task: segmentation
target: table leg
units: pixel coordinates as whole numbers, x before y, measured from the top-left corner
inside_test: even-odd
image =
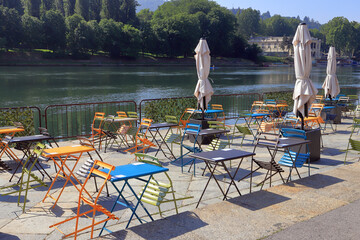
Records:
[[[234,185],[238,192],[240,196],[241,196],[241,195],[240,191],[235,183],[234,179],[238,171],[243,160],[243,158],[241,158],[240,163],[239,163],[237,168],[234,174],[233,173],[233,177],[227,168],[224,162],[222,162],[222,164],[225,170],[229,176],[231,181],[230,182],[229,187],[228,187],[224,196],[223,200],[225,200],[228,193],[232,184],[234,184]]]

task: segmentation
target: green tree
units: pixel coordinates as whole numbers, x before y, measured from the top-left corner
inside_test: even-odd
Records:
[[[321,31],[326,37],[326,43],[333,46],[344,55],[352,56],[357,46],[359,39],[356,38],[356,30],[352,24],[346,18],[342,17],[335,17],[326,24],[322,26]]]
[[[26,0],[24,1],[25,13],[31,16],[39,18],[40,16],[40,12],[41,0]]]
[[[59,11],[64,17],[65,15],[64,0],[54,0],[54,6],[55,10]]]
[[[26,14],[21,17],[23,33],[22,47],[32,50],[30,49],[41,48],[42,46],[42,41],[44,36],[43,34],[43,30],[42,21],[35,17],[30,16]]]
[[[156,52],[156,47],[155,47],[157,44],[156,37],[151,27],[151,21],[153,14],[149,9],[142,9],[137,15],[138,20],[139,18],[139,26],[141,42],[141,49],[143,53],[148,52]]]
[[[112,19],[102,19],[99,24],[102,30],[103,34],[103,45],[102,49],[110,54],[111,57],[116,58],[120,57],[121,53],[121,40],[123,36],[122,27],[123,23],[116,22]]]
[[[18,11],[19,14],[22,15],[23,15],[24,11],[23,5],[21,1],[22,0],[0,0],[0,6],[3,6],[9,8],[13,8]]]
[[[100,15],[102,19],[112,19],[116,21],[119,21],[120,19],[120,0],[102,0],[102,6]]]
[[[300,22],[296,19],[292,18],[288,18],[282,17],[279,15],[275,15],[270,18],[263,21],[265,25],[264,30],[265,28],[265,34],[269,36],[282,36],[287,35],[285,36],[290,36],[294,35],[297,27]]]
[[[76,0],[66,0],[65,9],[65,16],[70,16],[74,14],[75,12],[75,6]]]
[[[87,21],[89,20],[89,0],[76,0],[75,7],[75,13],[80,15],[81,16]]]
[[[0,42],[2,46],[0,47],[4,47],[7,49],[18,47],[19,45],[20,40],[22,37],[21,19],[19,14],[18,11],[13,8],[9,9],[10,8],[0,6]]]
[[[121,55],[123,56],[136,57],[139,51],[141,46],[140,31],[132,26],[127,24],[126,24],[122,26],[123,34],[123,35],[121,43],[122,48],[121,49]]]
[[[119,20],[125,24],[137,25],[138,21],[136,17],[136,7],[139,6],[139,5],[136,0],[122,0],[120,4],[120,18]]]
[[[96,20],[92,20],[88,22],[88,23],[90,30],[90,35],[88,39],[89,43],[89,49],[91,52],[93,54],[99,50],[102,47],[103,43],[103,33],[101,28]]]
[[[247,38],[251,37],[250,36],[258,34],[260,30],[260,13],[258,10],[254,10],[251,8],[250,8],[243,10],[237,14],[237,24],[238,22],[237,30],[240,34]]]
[[[41,0],[41,7],[40,5],[41,10],[41,14],[43,14],[47,11],[52,10],[50,9],[54,9],[54,0]]]
[[[65,38],[66,34],[66,27],[65,20],[61,13],[53,10],[49,10],[51,11],[47,11],[42,17],[41,20],[43,21],[44,41],[47,48],[52,50],[55,52],[64,49],[66,44]]]
[[[103,1],[99,0],[89,0],[89,19],[92,20],[100,21],[101,3]]]

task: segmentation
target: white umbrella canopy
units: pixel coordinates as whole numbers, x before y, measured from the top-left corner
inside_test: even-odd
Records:
[[[214,93],[213,89],[208,79],[209,74],[210,70],[210,61],[211,63],[210,51],[206,40],[201,38],[195,50],[196,55],[194,56],[196,61],[196,66],[198,78],[198,81],[195,90],[194,94],[198,101],[198,103],[201,109],[205,110],[206,109],[208,104],[211,99],[211,97]]]
[[[324,89],[325,97],[328,97],[330,94],[330,97],[334,98],[340,93],[340,89],[338,81],[336,74],[336,56],[335,47],[330,47],[327,59],[328,59],[326,73],[327,71],[327,75],[323,84],[322,87]]]
[[[298,27],[295,34],[293,41],[294,53],[294,65],[295,69],[296,81],[293,94],[294,106],[293,111],[296,115],[299,111],[303,117],[308,117],[308,108],[316,98],[317,90],[314,86],[310,78],[310,73],[312,68],[311,45],[311,37],[308,29],[306,24],[301,23]]]

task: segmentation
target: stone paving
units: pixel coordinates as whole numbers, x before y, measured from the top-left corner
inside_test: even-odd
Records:
[[[22,209],[17,206],[17,195],[0,196],[0,206],[1,210],[0,221],[0,238],[9,239],[59,239],[63,235],[49,226],[75,215],[77,208],[78,191],[69,183],[57,205],[53,207],[53,200],[49,198],[42,202],[47,189],[43,187],[35,189],[29,191],[26,212],[22,214]],[[178,162],[172,163],[159,152],[158,156],[164,167],[169,168],[169,174],[172,179],[177,197],[194,196],[189,199],[178,201],[180,216],[184,216],[184,221],[189,220],[184,226],[196,220],[192,215],[201,212],[205,214],[203,210],[208,209],[207,215],[215,214],[211,217],[218,216],[216,209],[223,209],[232,201],[245,201],[249,198],[255,198],[261,192],[257,183],[261,182],[265,175],[264,171],[256,173],[253,179],[253,193],[249,194],[250,181],[249,177],[237,184],[243,196],[239,197],[234,187],[231,187],[229,196],[230,200],[222,201],[222,194],[212,179],[198,209],[194,209],[210,174],[200,175],[205,165],[199,160],[196,165],[196,176],[186,171],[182,173]],[[352,119],[346,117],[337,127],[337,132],[327,129],[322,137],[324,146],[321,150],[321,159],[311,164],[311,175],[308,179],[308,167],[299,168],[303,180],[310,179],[344,166],[344,158],[349,136]],[[106,152],[100,151],[101,156],[105,162],[115,165],[127,164],[135,161],[133,155],[109,148]],[[123,231],[132,211],[118,206],[113,213],[120,219],[116,221],[109,221],[107,226],[112,232]],[[269,195],[281,195],[277,191],[285,187],[289,191],[297,192],[302,191],[302,187],[289,188],[283,185],[279,177],[274,176],[272,183],[275,188],[269,188],[269,183],[265,184],[264,189],[268,189],[266,199],[275,199]],[[114,188],[110,184],[109,188],[110,194],[108,198],[104,192],[99,203],[109,209],[117,196]],[[292,224],[288,222],[283,226],[272,226],[263,229],[249,239],[261,238]],[[249,135],[240,149],[240,138],[235,139],[232,148],[252,151],[254,147]],[[244,160],[238,173],[236,179],[240,179],[250,172],[250,158]],[[173,203],[167,203],[162,205],[166,219],[172,219],[176,214]],[[302,218],[297,217],[293,222],[302,221],[322,213],[325,209],[314,209],[311,214],[305,212]],[[0,175],[0,186],[9,186],[10,172],[2,171]],[[263,148],[256,148],[256,159],[269,160],[269,153]],[[146,204],[146,207],[156,220],[152,224],[157,224],[160,217],[156,207]],[[68,233],[74,230],[75,222],[69,222],[59,227],[63,232]],[[65,181],[64,180],[58,180],[50,193],[56,196]],[[132,180],[131,184],[137,193],[142,188],[143,182]],[[262,211],[257,211],[257,219],[261,222],[273,217],[267,214],[262,215]],[[43,164],[53,177],[55,173],[52,162]],[[349,163],[357,162],[358,159],[356,153],[349,152]],[[339,203],[323,202],[334,208],[344,205],[339,195]],[[136,219],[130,223],[130,229],[138,228],[149,224],[140,225]],[[79,235],[78,239],[86,239],[90,238],[89,232],[85,231]],[[78,141],[66,141],[58,143],[63,146],[78,144]],[[140,207],[138,212],[146,221],[150,220]],[[92,193],[96,192],[92,180],[87,185]],[[118,234],[119,238],[131,238],[135,236],[127,232],[124,236]],[[194,228],[198,228],[205,223],[200,221],[192,223]],[[284,202],[282,207],[286,209],[288,196],[281,196]],[[174,156],[179,156],[179,148],[175,143],[174,148]],[[16,164],[12,161],[4,158],[5,162],[13,168]],[[126,195],[130,200],[134,199],[130,191],[126,191]],[[174,237],[184,236],[193,237],[184,233],[177,233]],[[85,157],[80,159],[78,167],[87,159]],[[228,185],[224,182],[220,182],[224,190]],[[100,226],[98,226],[94,236],[98,236]],[[163,179],[164,175],[158,174],[156,178]],[[293,181],[295,185],[297,177],[293,174]],[[235,160],[231,162],[234,166],[239,162]],[[335,188],[328,194],[336,194]],[[266,204],[271,207],[273,203],[270,201]],[[219,172],[217,177],[221,178],[223,174]],[[46,183],[51,184],[49,179],[45,178]],[[155,151],[150,151],[149,155],[154,155]],[[84,218],[81,224],[88,223]],[[315,202],[323,199],[311,199]],[[138,238],[148,238],[145,236],[138,236]],[[286,177],[288,170],[284,168]],[[296,209],[288,209],[288,211],[296,211]],[[170,237],[162,237],[161,239],[169,239]],[[330,175],[328,180],[334,180]],[[17,182],[16,177],[12,182]],[[96,219],[102,219],[101,215]],[[280,201],[277,197],[276,203]],[[259,204],[264,201],[259,200]],[[15,174],[19,177],[20,173]]]

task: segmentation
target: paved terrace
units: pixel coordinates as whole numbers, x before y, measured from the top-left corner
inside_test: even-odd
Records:
[[[168,168],[178,197],[187,196],[194,196],[192,198],[178,202],[180,214],[176,215],[172,202],[161,205],[165,210],[165,218],[161,219],[158,213],[153,216],[155,221],[140,225],[135,218],[128,229],[124,229],[131,213],[129,209],[119,207],[115,208],[115,215],[121,219],[117,221],[109,221],[107,227],[114,232],[109,235],[103,235],[102,239],[221,239],[258,239],[266,237],[302,222],[343,206],[360,199],[360,165],[356,154],[350,152],[348,165],[344,165],[345,152],[341,150],[346,149],[350,132],[350,127],[352,120],[348,118],[338,125],[336,133],[328,129],[323,137],[324,147],[321,152],[321,159],[311,164],[311,176],[308,178],[308,168],[304,167],[300,169],[302,180],[293,175],[293,181],[284,185],[278,176],[273,178],[273,188],[267,183],[261,192],[256,185],[265,177],[265,171],[255,174],[253,182],[253,192],[249,194],[250,178],[238,183],[242,196],[238,196],[233,186],[228,201],[222,201],[222,194],[212,179],[200,205],[196,210],[195,206],[208,179],[208,174],[200,176],[205,164],[199,161],[196,165],[197,176],[187,172],[181,173],[181,169],[177,162],[172,163],[160,153],[159,157],[164,166]],[[29,191],[26,213],[22,213],[21,208],[17,206],[17,195],[0,196],[0,238],[7,239],[61,239],[61,234],[49,226],[75,215],[77,208],[78,191],[69,183],[57,205],[52,209],[53,200],[47,198],[43,204],[42,200],[48,188],[41,187]],[[135,161],[133,155],[113,150],[99,151],[105,162],[115,165],[127,164]],[[117,194],[110,184],[110,196],[102,195],[100,204],[110,209]],[[241,168],[237,175],[238,180],[250,172],[250,158],[243,160]],[[257,148],[256,159],[269,160],[269,155],[265,148]],[[0,186],[9,185],[10,172],[3,171],[0,175]],[[69,222],[61,226],[62,231],[66,233],[72,232],[74,228],[74,222]],[[55,196],[65,181],[59,179],[52,191]],[[253,146],[250,141],[245,140],[242,150],[253,151]],[[138,193],[144,183],[137,181],[130,181]],[[45,164],[47,171],[54,175],[54,168],[52,162]],[[235,140],[231,148],[240,149],[240,138]],[[90,237],[89,232],[83,232],[77,239],[86,239]],[[146,203],[147,209],[152,213],[156,213],[158,209]],[[77,141],[59,143],[63,146],[79,143]],[[93,179],[87,184],[94,193]],[[14,168],[15,162],[2,159]],[[140,207],[139,214],[149,221]],[[179,147],[175,145],[175,155],[179,156]],[[126,195],[133,199],[129,190]],[[96,237],[99,232],[100,225],[95,233]],[[164,177],[160,174],[155,176],[160,178]],[[276,235],[272,235],[273,239],[277,239]],[[79,166],[85,159],[79,161]],[[222,182],[224,188],[228,185]],[[344,233],[351,232],[343,229]],[[45,180],[50,184],[50,179]],[[81,222],[86,222],[84,217]],[[234,167],[237,161],[233,161]]]

